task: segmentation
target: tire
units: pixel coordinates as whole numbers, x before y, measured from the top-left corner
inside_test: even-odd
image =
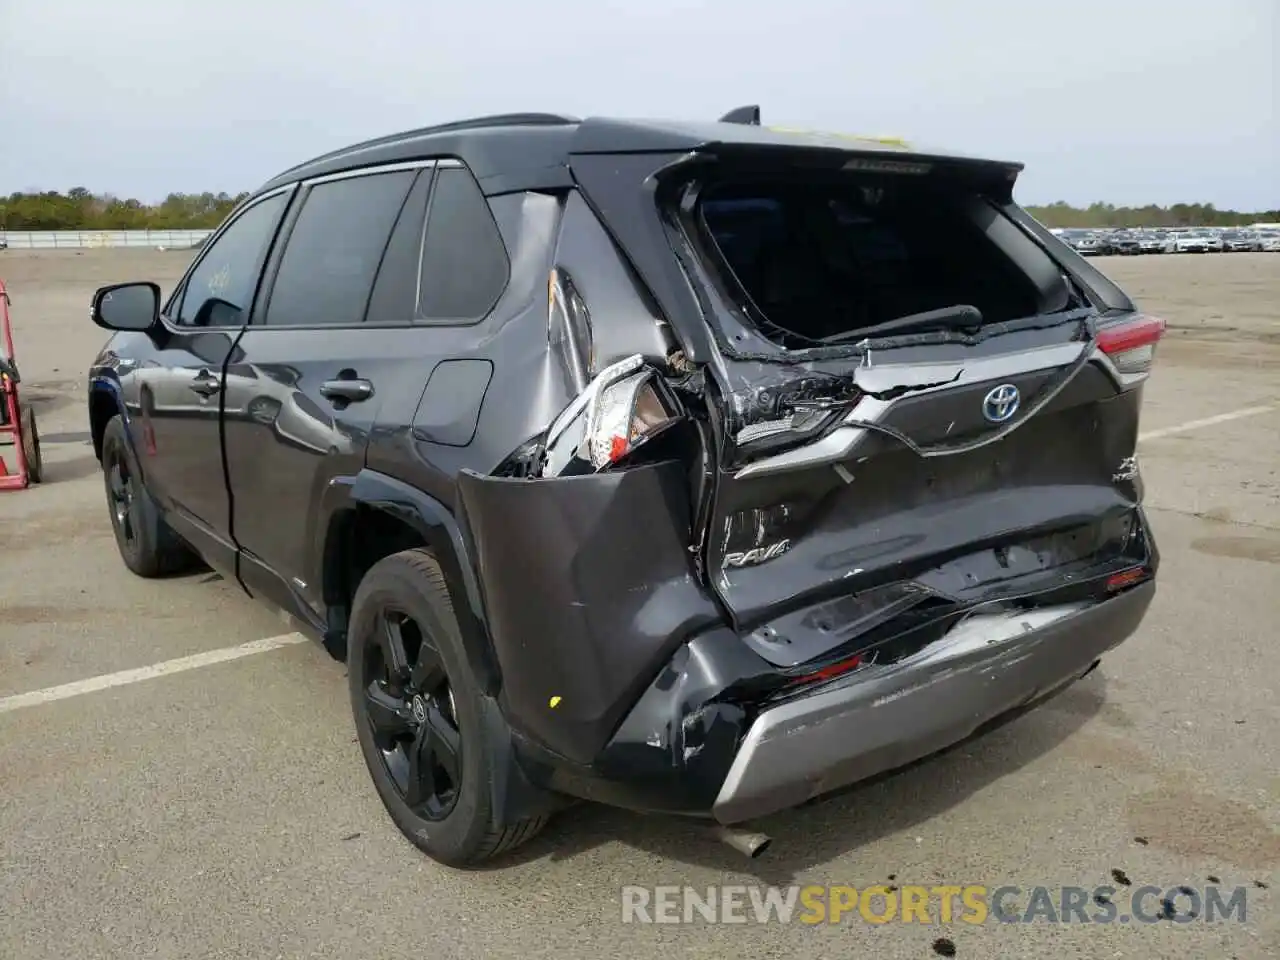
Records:
[[[20,413],[23,438],[23,452],[26,463],[29,482],[34,485],[43,481],[43,468],[41,451],[34,411],[30,406],[24,406]]]
[[[113,530],[121,557],[127,567],[138,576],[151,578],[169,575],[194,567],[198,560],[187,546],[164,522],[156,505],[146,490],[133,450],[128,442],[122,417],[117,414],[109,422],[103,434],[101,457],[106,497]]]
[[[499,726],[496,703],[481,694],[468,665],[452,603],[440,567],[426,550],[412,549],[381,559],[365,574],[356,591],[348,634],[348,680],[357,738],[375,788],[393,822],[410,842],[432,859],[453,867],[469,867],[511,850],[533,837],[546,824],[547,816],[532,817],[507,826],[497,821],[492,790],[500,753],[489,732]],[[413,754],[419,758],[417,771],[411,764]],[[430,774],[414,776],[425,765]]]

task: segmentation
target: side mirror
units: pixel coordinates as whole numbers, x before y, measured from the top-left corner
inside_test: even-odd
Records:
[[[94,323],[108,330],[141,332],[149,330],[158,322],[161,294],[158,284],[150,282],[132,282],[105,286],[98,289],[93,296],[91,314]]]

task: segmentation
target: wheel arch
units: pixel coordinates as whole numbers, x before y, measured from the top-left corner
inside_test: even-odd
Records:
[[[127,423],[128,417],[122,398],[121,389],[118,383],[105,377],[98,376],[91,379],[88,401],[88,409],[94,455],[101,461],[103,439],[106,428],[112,418],[118,414],[123,416]],[[126,430],[126,437],[132,440]]]
[[[323,540],[315,554],[319,561],[318,576],[332,634],[341,633],[343,649],[351,602],[361,577],[376,561],[404,549],[423,547],[431,553],[444,574],[470,664],[478,684],[486,695],[495,696],[501,685],[500,672],[489,636],[476,570],[464,531],[466,522],[439,500],[402,481],[366,468],[357,475],[331,487],[337,502],[328,505],[318,531]],[[326,645],[338,656],[333,638]]]

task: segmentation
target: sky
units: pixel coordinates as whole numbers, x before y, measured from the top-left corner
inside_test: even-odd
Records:
[[[1015,194],[1022,203],[1212,203],[1221,208],[1257,210],[1280,207],[1280,0],[681,0],[207,0],[0,0],[0,192],[78,187],[156,202],[169,192],[246,191],[301,160],[360,139],[476,115],[524,110],[629,117],[715,118],[737,105],[759,103],[766,124],[906,138],[910,141],[1026,163]]]

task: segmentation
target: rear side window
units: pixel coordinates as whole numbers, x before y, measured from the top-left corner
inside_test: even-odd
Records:
[[[505,288],[508,271],[508,261],[499,231],[478,184],[465,168],[449,167],[438,170],[429,203],[426,230],[423,243],[416,312],[421,320],[441,322],[477,320],[488,314]]]
[[[373,283],[394,224],[415,177],[416,171],[395,171],[348,178],[316,184],[308,190],[287,241],[272,288],[264,320],[267,325],[350,325],[362,323]]]
[[[464,166],[442,166],[430,174],[424,174],[410,194],[392,234],[369,302],[368,323],[471,324],[486,318],[506,288],[509,263],[499,229],[476,181]]]
[[[176,318],[177,324],[187,326],[238,326],[243,324],[256,289],[264,258],[288,199],[288,193],[280,193],[260,201],[244,211],[210,245],[187,278]]]

